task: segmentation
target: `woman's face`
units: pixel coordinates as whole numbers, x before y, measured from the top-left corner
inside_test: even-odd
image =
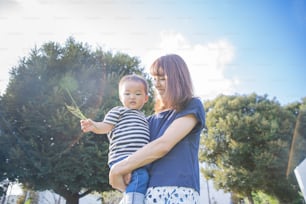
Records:
[[[155,75],[157,76],[153,76],[153,83],[156,90],[158,94],[162,97],[163,97],[166,90],[167,79],[165,75]]]

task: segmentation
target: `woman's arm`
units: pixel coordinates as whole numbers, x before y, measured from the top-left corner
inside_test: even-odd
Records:
[[[194,128],[197,123],[197,118],[192,114],[184,116],[173,121],[171,125],[167,129],[161,137],[151,142],[140,149],[127,158],[116,164],[111,168],[109,176],[109,181],[112,186],[117,189],[121,190],[125,189],[124,175],[128,174],[134,170],[145,165],[150,163],[164,156],[180,141]]]

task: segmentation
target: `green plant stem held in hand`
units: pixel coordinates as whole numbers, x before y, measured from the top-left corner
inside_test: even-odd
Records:
[[[82,120],[86,120],[87,119],[84,115],[80,110],[78,107],[79,106],[70,106],[66,104],[67,105],[65,105],[68,111],[78,118]]]
[[[74,105],[70,106],[66,104],[65,105],[68,111],[78,118],[82,120],[86,120],[87,118],[85,116],[81,111],[77,105],[70,92],[68,89],[65,89],[67,92],[72,101],[73,104]]]

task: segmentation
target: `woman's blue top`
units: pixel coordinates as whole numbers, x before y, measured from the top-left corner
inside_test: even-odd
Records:
[[[199,98],[193,98],[184,109],[178,112],[174,110],[169,110],[158,113],[148,117],[150,132],[150,139],[152,141],[160,137],[175,119],[191,114],[195,116],[198,122],[191,132],[186,136],[167,154],[163,157],[149,165],[148,165],[150,177],[149,187],[158,187],[173,186],[193,188],[198,192],[200,192],[199,170],[199,163],[198,156],[200,137],[205,124],[205,113],[203,104]]]

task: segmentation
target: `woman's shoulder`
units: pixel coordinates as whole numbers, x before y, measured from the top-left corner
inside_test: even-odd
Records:
[[[192,101],[196,103],[201,103],[202,105],[202,99],[199,97],[192,97],[191,100]]]
[[[179,112],[178,111],[178,116],[180,117],[188,114],[203,115],[204,113],[204,105],[201,99],[197,97],[193,97],[188,103],[185,107],[184,109]]]
[[[195,97],[191,98],[191,99],[188,103],[186,107],[186,108],[190,108],[196,106],[203,106],[203,102],[202,102],[201,98],[197,97]]]

